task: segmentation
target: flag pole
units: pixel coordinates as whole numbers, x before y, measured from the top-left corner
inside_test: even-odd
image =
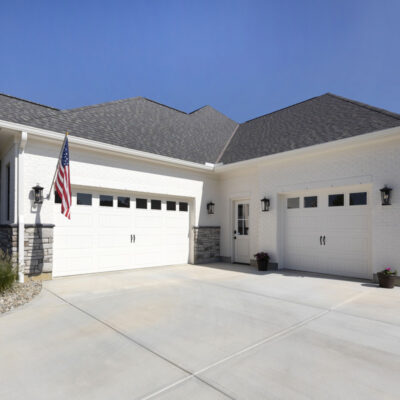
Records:
[[[53,178],[51,186],[48,194],[45,198],[49,200],[51,195],[54,184],[58,170],[61,156],[64,149],[65,143],[67,138],[69,134],[67,130],[66,132],[62,146],[60,152],[55,172]]]

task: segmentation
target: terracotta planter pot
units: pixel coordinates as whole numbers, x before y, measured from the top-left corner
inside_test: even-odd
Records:
[[[377,275],[379,283],[379,286],[383,288],[394,288],[395,284],[396,276],[394,275],[389,275],[378,272]]]
[[[265,259],[261,260],[257,260],[258,270],[261,271],[267,271],[268,269],[268,264],[269,260]]]

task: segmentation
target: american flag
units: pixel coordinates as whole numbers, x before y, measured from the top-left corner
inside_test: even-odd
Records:
[[[61,213],[65,215],[69,219],[71,219],[71,206],[72,202],[71,193],[70,170],[69,161],[69,154],[68,137],[66,137],[60,160],[59,159],[58,170],[56,180],[56,190],[61,199]]]

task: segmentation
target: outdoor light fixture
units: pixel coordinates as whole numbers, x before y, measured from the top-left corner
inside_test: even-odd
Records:
[[[207,210],[209,215],[214,214],[214,208],[215,204],[213,202],[209,202],[207,205]]]
[[[261,199],[261,208],[262,212],[266,212],[269,211],[270,204],[270,200],[264,196],[264,197],[265,198]]]
[[[34,192],[34,204],[42,204],[43,202],[43,187],[36,185],[36,186],[32,188]]]
[[[385,185],[381,190],[380,188],[382,203],[383,206],[390,205],[391,205],[390,201],[392,188],[387,187],[387,185]]]

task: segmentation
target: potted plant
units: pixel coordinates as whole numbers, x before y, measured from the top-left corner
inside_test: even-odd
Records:
[[[383,270],[382,271],[377,273],[378,280],[379,284],[380,287],[385,288],[393,288],[395,285],[395,278],[396,280],[397,271],[393,270],[389,267],[388,267]]]
[[[256,258],[259,272],[260,271],[267,271],[270,257],[269,257],[268,253],[264,252],[259,252],[254,255],[255,259]]]

